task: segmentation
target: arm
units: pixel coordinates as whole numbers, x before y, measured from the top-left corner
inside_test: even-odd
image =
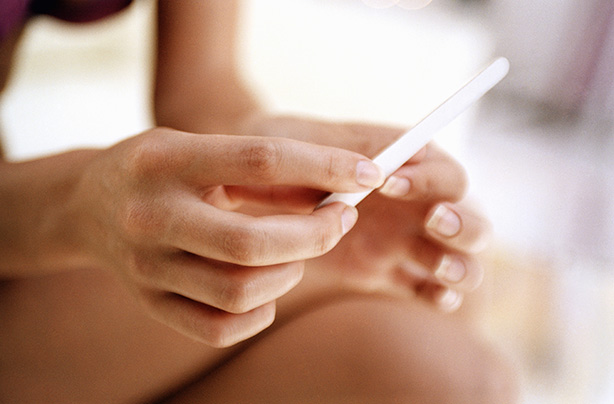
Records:
[[[22,163],[10,163],[4,160],[0,147],[0,278],[11,276],[23,276],[89,264],[76,248],[76,240],[72,239],[70,227],[73,224],[66,220],[64,209],[66,200],[77,180],[78,174],[86,163],[97,153],[93,151],[83,151]],[[23,26],[15,29],[4,41],[0,42],[0,91],[4,90],[9,78],[16,49],[23,30]]]
[[[237,1],[206,1],[200,2],[171,0],[160,2],[160,37],[155,94],[156,117],[163,125],[183,127],[197,127],[203,132],[208,126],[222,131],[231,129],[226,122],[234,122],[234,116],[243,114],[255,107],[251,98],[238,81],[234,72],[234,27],[237,17]],[[100,151],[89,150],[63,154],[43,159],[13,164],[0,160],[0,200],[2,208],[0,215],[0,276],[22,276],[31,272],[62,270],[94,264],[83,253],[78,237],[74,233],[75,226],[66,205],[82,173]],[[22,26],[0,44],[0,90],[5,87],[12,65],[13,56],[23,29]],[[190,110],[188,105],[197,105],[203,109]],[[224,106],[213,100],[225,100]],[[193,38],[204,38],[194,42]]]
[[[93,159],[97,152],[93,150],[74,152],[32,161],[17,163],[0,162],[0,207],[0,277],[27,276],[57,270],[64,270],[92,264],[78,247],[79,243],[74,232],[74,223],[66,209],[66,204],[85,166]]]
[[[275,315],[275,301],[298,283],[302,277],[305,260],[328,252],[354,224],[357,216],[355,209],[337,204],[312,212],[254,217],[234,211],[251,195],[241,191],[253,185],[271,189],[281,184],[326,191],[355,192],[379,186],[383,181],[381,172],[364,156],[347,151],[288,140],[216,135],[198,135],[157,127],[104,150],[81,150],[21,163],[0,162],[0,279],[12,279],[90,266],[114,272],[151,316],[189,336],[215,346],[227,346],[255,334],[268,326]],[[169,122],[182,116],[188,124],[193,117],[200,129],[231,130],[227,123],[251,108],[252,102],[245,108],[220,109],[209,115],[170,106]],[[284,207],[288,200],[273,194],[266,196],[266,204]],[[202,93],[185,87],[171,96],[191,94],[198,98]],[[158,93],[163,95],[170,86],[181,84],[162,80]],[[241,86],[231,84],[229,94],[241,93]],[[209,67],[224,65],[223,57],[218,64],[208,59]],[[170,11],[164,18],[179,17]],[[206,4],[228,4],[215,1]],[[173,69],[172,62],[164,68]]]
[[[246,117],[260,108],[253,95],[242,82],[237,68],[236,53],[237,26],[239,18],[239,0],[214,1],[160,0],[158,14],[158,34],[154,96],[154,111],[157,124],[198,133],[214,133],[237,134],[241,123]]]

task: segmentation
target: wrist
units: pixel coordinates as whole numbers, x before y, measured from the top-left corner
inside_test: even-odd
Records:
[[[91,150],[71,152],[56,156],[20,163],[8,163],[3,166],[3,178],[0,191],[3,202],[0,221],[2,232],[0,243],[0,254],[2,258],[0,265],[0,274],[7,276],[24,276],[58,271],[86,266],[91,264],[82,248],[79,232],[79,217],[75,213],[73,199],[74,191],[83,168],[96,152]]]

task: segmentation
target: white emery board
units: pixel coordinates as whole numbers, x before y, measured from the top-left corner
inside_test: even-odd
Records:
[[[373,161],[382,168],[387,178],[391,175],[421,149],[443,128],[483,96],[506,76],[509,70],[509,61],[502,57],[497,59],[468,82],[438,107],[379,154]],[[372,190],[358,193],[333,193],[322,201],[318,207],[335,202],[343,202],[354,207],[373,191]]]

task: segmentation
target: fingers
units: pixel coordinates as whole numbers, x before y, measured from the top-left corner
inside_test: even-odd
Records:
[[[139,293],[152,315],[177,330],[213,346],[229,346],[254,335],[270,325],[274,316],[274,302],[298,284],[303,274],[303,263],[299,258],[318,255],[330,249],[356,223],[357,215],[355,208],[336,203],[307,215],[288,215],[257,218],[220,210],[202,202],[189,205],[178,203],[176,211],[187,214],[174,216],[179,221],[169,227],[164,226],[160,242],[167,246],[171,239],[182,251],[168,252],[168,248],[147,250],[131,257],[131,276],[137,280]],[[208,214],[209,222],[203,221],[202,213]]]
[[[269,208],[274,207],[281,212],[286,213],[309,213],[326,197],[327,193],[325,192],[303,187],[279,186],[228,186],[225,187],[226,193],[231,199],[239,203],[259,204]]]
[[[336,203],[317,210],[291,214],[248,215],[230,210],[243,198],[277,204],[285,200],[283,195],[295,195],[294,206],[303,206],[308,195],[295,191],[311,189],[322,191],[358,192],[380,186],[384,180],[382,170],[364,156],[350,151],[284,139],[189,134],[166,129],[157,129],[127,140],[110,149],[100,161],[121,174],[113,185],[104,188],[115,203],[108,203],[100,215],[111,237],[103,243],[100,254],[111,265],[115,267],[156,318],[185,333],[214,346],[227,346],[256,334],[273,322],[276,300],[295,286],[303,275],[303,260],[321,255],[333,248],[357,221],[357,209]]]
[[[450,313],[459,309],[463,302],[464,298],[464,293],[460,290],[448,287],[440,283],[415,273],[407,273],[407,269],[401,269],[395,275],[396,282],[405,286],[407,290],[411,290],[416,296],[436,306],[439,310]]]
[[[228,346],[252,336],[269,326],[274,318],[274,301],[289,291],[301,280],[303,273],[303,262],[287,262],[301,256],[316,256],[331,248],[357,221],[356,209],[337,203],[318,210],[311,215],[288,215],[276,217],[254,218],[244,216],[241,220],[236,220],[237,213],[217,211],[207,226],[198,226],[198,221],[187,221],[197,226],[184,228],[177,237],[178,244],[187,243],[181,248],[188,251],[190,246],[198,253],[210,257],[221,256],[218,262],[182,252],[170,255],[164,262],[156,261],[149,262],[147,253],[143,259],[133,259],[133,268],[145,289],[159,291],[145,294],[144,300],[154,316],[182,332],[213,346]],[[180,237],[190,233],[204,236],[205,240]],[[232,260],[250,265],[246,266],[231,264]],[[233,215],[232,222],[225,221],[227,215]],[[200,207],[209,205],[200,202]]]
[[[471,255],[456,251],[452,251],[441,245],[435,244],[430,241],[425,239],[418,238],[413,240],[407,249],[408,260],[400,266],[400,270],[404,271],[409,276],[427,279],[434,282],[455,290],[460,291],[467,292],[475,290],[482,282],[484,274],[483,269],[479,262]]]
[[[424,283],[416,291],[418,296],[433,303],[442,311],[450,313],[457,311],[461,306],[464,299],[464,294],[454,289],[444,287],[444,286],[432,283]]]
[[[171,294],[157,294],[149,300],[149,309],[153,317],[184,334],[213,347],[220,348],[228,347],[254,336],[271,325],[275,317],[275,302],[268,303],[246,313],[238,314],[225,312],[179,295]]]
[[[483,281],[484,271],[475,254],[485,248],[491,232],[490,224],[486,219],[463,204],[439,203],[431,207],[427,212],[423,222],[424,232],[421,236],[415,235],[408,238],[404,248],[405,262],[401,262],[399,269],[409,278],[422,279],[445,288],[461,293],[475,290]]]
[[[204,257],[220,261],[249,266],[264,266],[297,261],[315,257],[330,251],[338,242],[354,225],[357,219],[357,210],[338,202],[317,210],[308,215],[282,215],[255,217],[222,210],[201,202],[188,199],[178,204],[162,241],[180,249]]]
[[[384,175],[381,169],[370,160],[360,154],[332,147],[315,145],[288,139],[221,135],[196,135],[167,130],[139,139],[140,143],[132,155],[132,166],[136,166],[136,170],[146,172],[172,170],[193,184],[204,185],[287,185],[302,186],[327,191],[350,192],[358,192],[376,188],[384,182]]]
[[[144,282],[154,288],[171,292],[230,313],[240,314],[245,313],[281,297],[297,285],[302,278],[304,269],[304,262],[296,262],[271,266],[255,267],[247,267],[214,261],[188,254],[182,253],[176,255],[163,267],[151,265],[149,269],[140,269]]]
[[[484,274],[483,268],[473,255],[486,247],[491,232],[490,223],[483,217],[461,204],[451,203],[464,197],[467,187],[467,180],[465,171],[459,163],[434,145],[430,144],[391,176],[379,190],[383,194],[391,198],[424,203],[426,215],[423,224],[425,233],[423,238],[414,238],[408,249],[409,261],[400,268],[410,277],[423,280],[419,285],[413,285],[414,290],[446,311],[454,310],[460,306],[463,293],[474,290],[481,284]]]
[[[444,203],[439,203],[432,207],[425,219],[425,228],[429,236],[449,248],[470,253],[476,253],[482,251],[486,246],[490,240],[492,229],[489,221],[482,216],[474,212],[470,209],[460,204]]]
[[[215,347],[229,346],[252,336],[269,326],[273,321],[275,314],[275,300],[291,289],[302,279],[304,263],[295,263],[259,268],[243,267],[207,260],[184,253],[176,253],[163,258],[150,254],[143,254],[140,258],[131,260],[139,263],[133,266],[133,271],[141,285],[138,289],[138,296],[153,317],[187,335]]]
[[[484,272],[479,262],[473,254],[481,251],[485,248],[490,237],[490,223],[483,217],[461,204],[440,203],[432,207],[425,219],[425,238],[414,238],[408,248],[409,256],[431,274],[434,279],[451,288],[463,291],[471,291],[477,288],[483,280]]]
[[[382,194],[394,198],[400,198],[406,200],[442,200],[457,201],[463,197],[467,188],[467,180],[465,171],[459,163],[434,145],[430,144],[407,163],[388,178],[384,184],[379,190]]]
[[[357,220],[356,209],[337,203],[318,210],[309,215],[290,215],[256,218],[219,210],[201,202],[193,212],[199,217],[184,216],[180,222],[183,226],[177,226],[167,234],[183,251],[171,255],[163,262],[157,261],[149,262],[147,253],[143,259],[132,259],[133,268],[144,289],[158,291],[144,293],[144,301],[154,316],[177,330],[213,346],[228,346],[257,334],[272,323],[274,315],[274,301],[297,285],[303,274],[303,264],[299,258],[319,255],[332,248]],[[198,213],[203,213],[202,209],[211,209],[209,222],[205,225]],[[184,253],[189,251],[200,256]]]

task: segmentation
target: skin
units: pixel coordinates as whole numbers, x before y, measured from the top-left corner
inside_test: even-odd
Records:
[[[467,184],[462,166],[431,144],[395,174],[396,179],[409,181],[410,189],[395,187],[392,180],[354,209],[339,203],[313,210],[327,192],[353,192],[380,187],[385,181],[369,159],[401,132],[396,128],[322,122],[303,118],[271,116],[262,110],[237,73],[234,55],[238,2],[160,0],[157,63],[153,106],[159,126],[104,150],[80,150],[25,162],[0,163],[0,322],[0,402],[129,402],[157,400],[179,402],[288,402],[458,402],[514,402],[515,387],[505,362],[473,333],[468,322],[441,312],[458,308],[464,294],[479,286],[483,273],[475,257],[489,231],[488,221],[462,203]],[[461,264],[463,276],[453,281],[442,278],[441,262]],[[6,77],[12,52],[3,50],[2,77]],[[2,48],[15,49],[17,33]],[[441,216],[443,205],[452,216]]]

